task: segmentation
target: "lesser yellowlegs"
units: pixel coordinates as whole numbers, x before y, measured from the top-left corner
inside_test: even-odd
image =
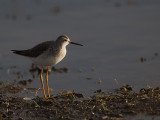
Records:
[[[45,75],[47,88],[48,97],[50,97],[49,91],[48,80],[48,72],[50,68],[49,67],[56,64],[58,63],[65,57],[66,53],[66,46],[69,44],[73,44],[83,46],[83,45],[76,43],[70,41],[69,37],[65,36],[66,35],[62,35],[58,37],[56,41],[49,41],[43,42],[30,49],[26,50],[13,50],[12,49],[13,53],[20,55],[25,56],[29,58],[33,61],[34,64],[41,66],[41,72],[40,77],[43,91],[44,97],[45,98],[46,98],[44,86],[43,81],[43,77],[42,75],[43,71],[43,67],[46,66],[48,67],[47,69],[46,76]]]

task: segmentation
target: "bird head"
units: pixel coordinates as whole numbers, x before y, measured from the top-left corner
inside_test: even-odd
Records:
[[[68,44],[72,44],[76,45],[83,46],[83,45],[73,42],[70,41],[69,37],[65,35],[62,35],[58,37],[56,41],[57,42],[61,43],[63,45],[67,46]]]

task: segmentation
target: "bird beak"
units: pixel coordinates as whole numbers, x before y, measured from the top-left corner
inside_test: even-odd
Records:
[[[72,44],[76,44],[74,45],[84,46],[82,45],[77,43],[71,42],[69,43]]]

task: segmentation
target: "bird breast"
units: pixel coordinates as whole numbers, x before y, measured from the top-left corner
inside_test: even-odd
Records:
[[[51,52],[50,50],[49,54],[47,54],[45,53],[36,58],[32,58],[32,61],[37,65],[45,66],[49,66],[56,65],[58,63],[65,57],[66,53],[66,48],[64,47],[60,49],[55,52]]]
[[[57,59],[56,62],[56,64],[62,60],[66,55],[66,47],[63,47],[59,52],[59,53],[56,59]]]

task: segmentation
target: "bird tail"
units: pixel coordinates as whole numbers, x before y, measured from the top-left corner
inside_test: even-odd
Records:
[[[13,53],[20,55],[26,56],[25,52],[26,54],[25,50],[10,50],[14,52]]]

